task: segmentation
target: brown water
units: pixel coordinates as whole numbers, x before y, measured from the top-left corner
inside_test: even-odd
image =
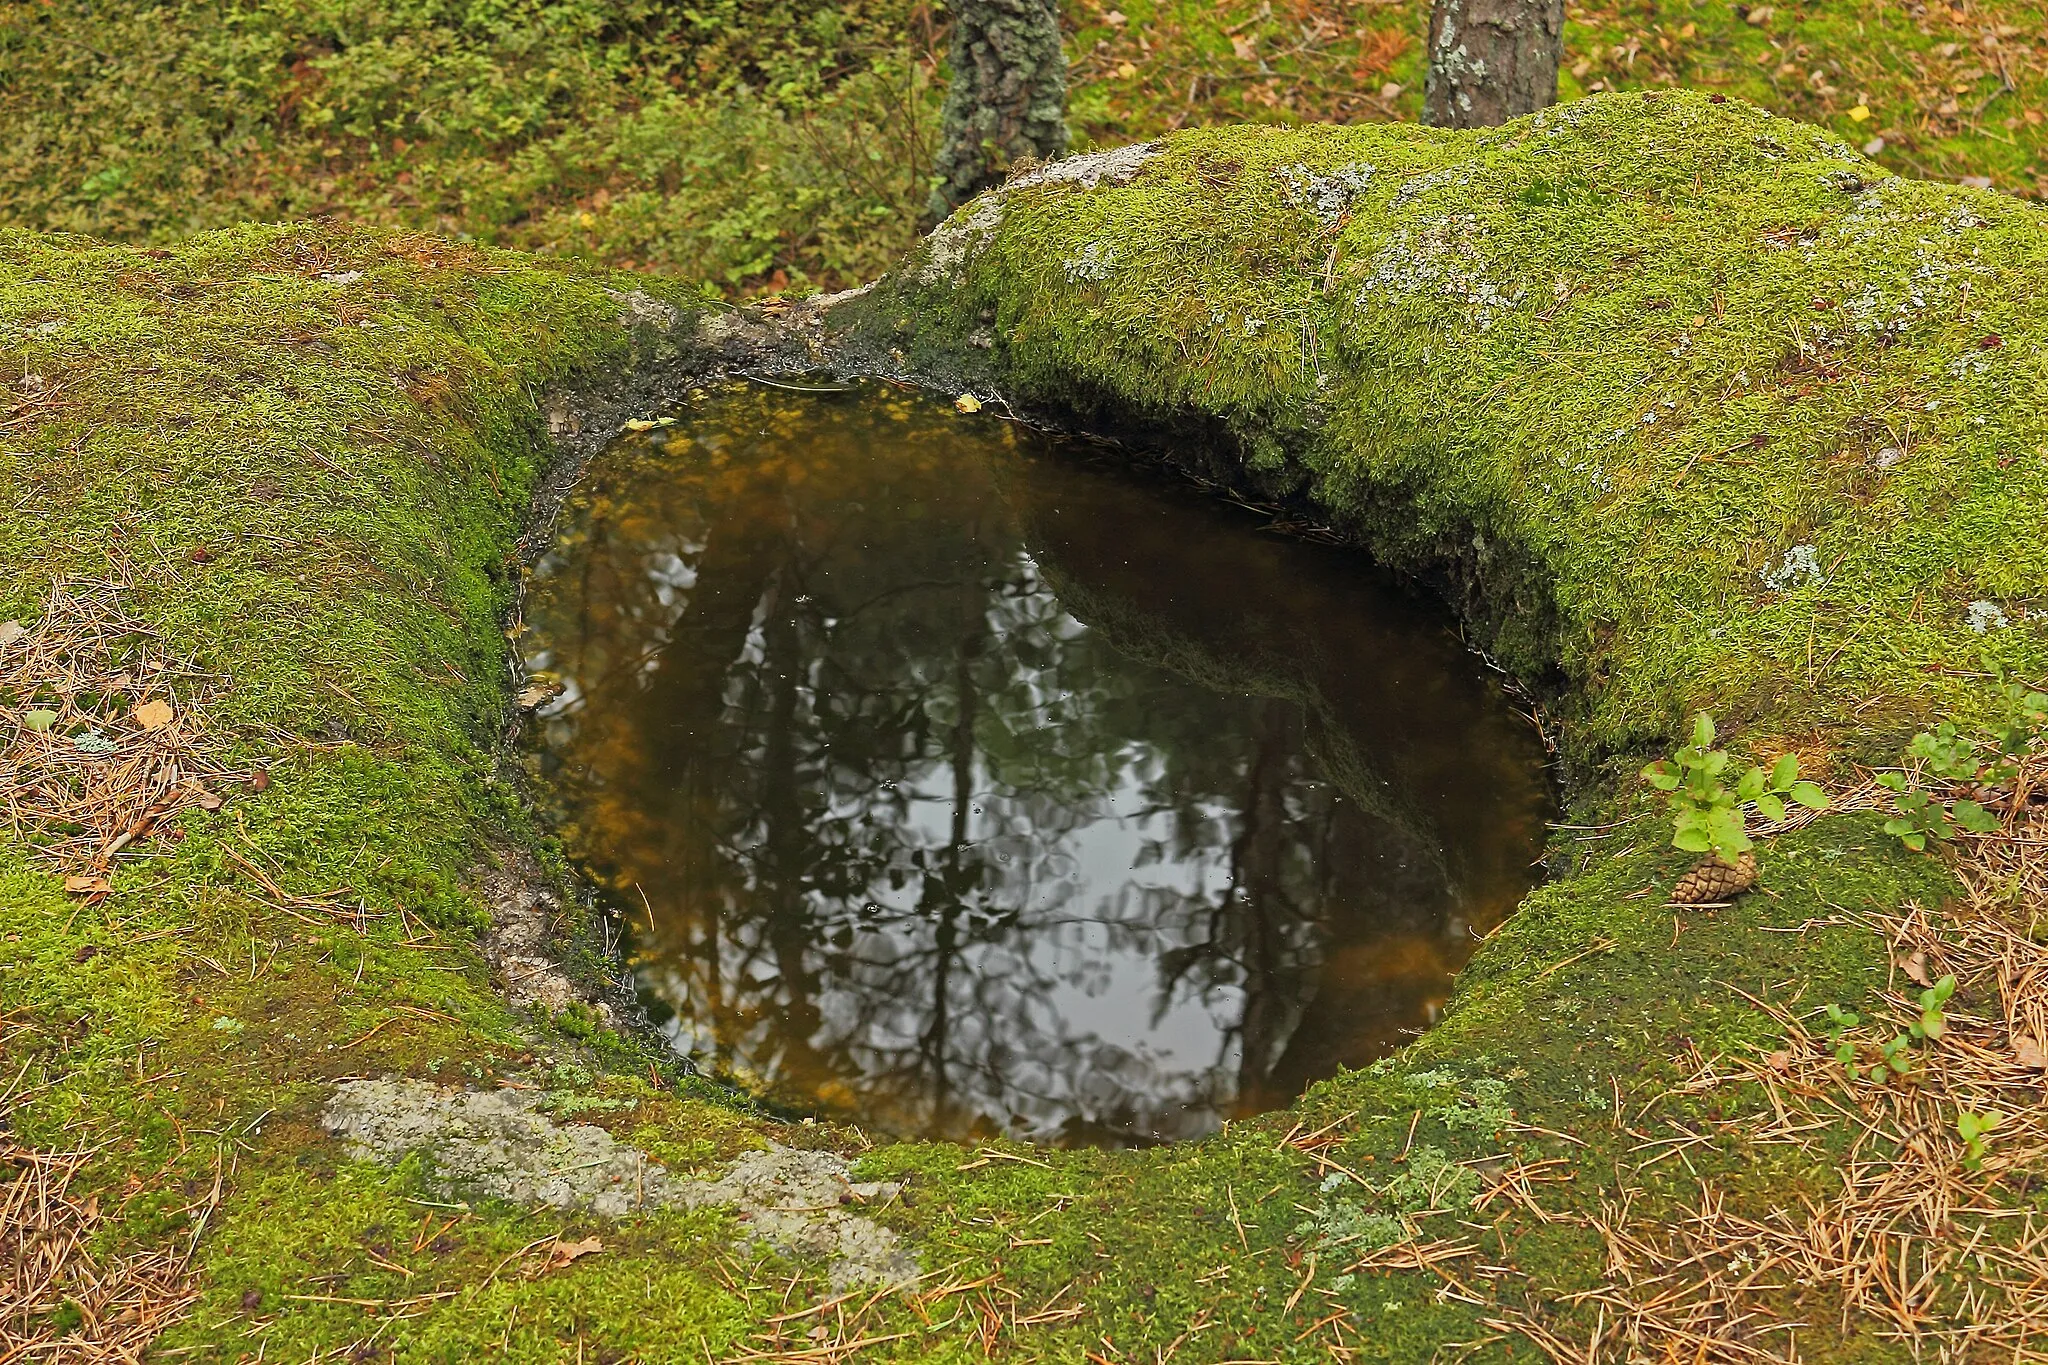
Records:
[[[533,583],[529,664],[566,684],[534,735],[536,761],[562,802],[570,848],[635,916],[638,980],[680,1052],[783,1103],[903,1134],[960,1137],[1002,1132],[1062,1143],[1120,1143],[1196,1137],[1228,1117],[1284,1105],[1314,1080],[1377,1058],[1432,1021],[1474,943],[1529,889],[1549,799],[1536,735],[1436,611],[1387,586],[1358,557],[1265,534],[1256,519],[1177,485],[1117,470],[1097,451],[877,384],[831,399],[747,386],[699,395],[667,427],[625,437],[590,468]]]

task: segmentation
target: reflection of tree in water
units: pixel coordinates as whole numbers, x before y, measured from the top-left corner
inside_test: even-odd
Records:
[[[1450,912],[1439,860],[1322,776],[1310,751],[1318,720],[1292,699],[1214,693],[1125,655],[1063,610],[1018,535],[1010,482],[1051,478],[1093,524],[1167,516],[1184,555],[1230,560],[1254,537],[1111,479],[1040,461],[1007,461],[999,494],[992,461],[948,414],[887,396],[824,409],[751,392],[711,399],[666,450],[631,445],[605,460],[534,596],[544,665],[572,684],[545,736],[578,849],[651,914],[642,971],[656,994],[675,1005],[678,1044],[793,1101],[843,1110],[896,1130],[955,1134],[1002,1127],[1081,1138],[1191,1135],[1240,1106],[1281,1102],[1309,1078],[1382,1051],[1398,1026],[1418,1024],[1463,949],[1440,932]],[[1368,1019],[1327,982],[1326,958],[1365,951],[1380,997]],[[1407,907],[1391,920],[1358,909]]]

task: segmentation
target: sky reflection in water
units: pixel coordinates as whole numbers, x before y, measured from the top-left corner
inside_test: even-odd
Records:
[[[561,807],[571,851],[640,918],[639,980],[680,1051],[779,1100],[901,1134],[961,1137],[1000,1132],[1071,1144],[1197,1137],[1233,1115],[1284,1105],[1313,1080],[1381,1056],[1434,1017],[1455,970],[1530,885],[1548,799],[1536,737],[1434,612],[1383,584],[1357,558],[1267,535],[1240,512],[1108,465],[1094,451],[875,384],[834,400],[743,387],[696,395],[672,427],[625,438],[589,470],[532,585],[528,662],[566,684],[531,741]]]

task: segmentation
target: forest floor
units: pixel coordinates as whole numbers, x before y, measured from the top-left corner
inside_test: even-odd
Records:
[[[0,155],[0,224],[164,245],[199,229],[325,215],[670,275],[730,295],[857,284],[875,276],[913,243],[934,147],[944,34],[924,0],[842,0],[816,5],[719,0],[685,9],[630,0],[533,0],[474,8],[433,2],[370,8],[322,0],[222,11],[215,5],[42,0],[0,13],[0,115],[12,132]],[[2048,195],[2048,41],[2034,0],[1823,0],[1750,6],[1714,0],[1630,0],[1570,6],[1561,95],[1680,86],[1719,91],[1831,129],[1893,172]],[[1418,116],[1427,3],[1409,0],[1067,0],[1076,148],[1140,141],[1169,130],[1227,123],[1412,121]]]
[[[513,689],[505,640],[537,492],[558,460],[641,410],[564,398],[766,324],[700,305],[688,285],[341,222],[233,229],[159,246],[0,236],[0,712],[10,835],[0,842],[0,1105],[6,1112],[0,1350],[27,1358],[285,1360],[1231,1360],[2040,1358],[2047,980],[2035,704],[2002,682],[2048,677],[2043,368],[2048,249],[2039,210],[1994,192],[1889,178],[1833,135],[1698,95],[1596,97],[1503,132],[1448,137],[1396,126],[1188,131],[1098,183],[1022,178],[833,319],[842,345],[957,370],[1024,404],[1090,393],[1110,415],[1203,420],[1255,481],[1283,487],[1392,563],[1449,572],[1475,639],[1524,673],[1553,673],[1572,787],[1548,882],[1480,949],[1443,1021],[1403,1053],[1203,1142],[1137,1152],[882,1142],[851,1128],[783,1121],[674,1068],[615,1016],[610,943],[502,760]],[[1796,752],[1839,810],[1772,831],[1761,891],[1704,911],[1663,904],[1686,863],[1637,771],[1702,707],[1750,759]],[[1902,811],[1869,774],[1893,769],[1946,809],[1968,792],[1902,750],[1947,719],[1970,750],[2022,726],[1995,833],[1914,852],[1884,826]]]

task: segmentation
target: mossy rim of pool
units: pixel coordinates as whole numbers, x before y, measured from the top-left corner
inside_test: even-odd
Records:
[[[0,842],[0,940],[13,1140],[38,1151],[95,1149],[75,1188],[96,1197],[87,1243],[106,1265],[161,1245],[187,1253],[197,1299],[158,1346],[171,1359],[360,1349],[404,1359],[719,1359],[845,1340],[804,1335],[861,1306],[862,1359],[1326,1359],[1536,1355],[1514,1321],[1581,1343],[1602,1331],[1600,1215],[1627,1179],[1635,1219],[1682,1217],[1707,1185],[1732,1208],[1761,1211],[1827,1197],[1839,1174],[1801,1150],[1712,1139],[1638,1170],[1629,1127],[1714,1124],[1765,1105],[1755,1086],[1680,1087],[1710,1059],[1770,1049],[1782,1030],[1758,1000],[1869,1008],[1890,973],[1888,944],[1857,915],[1955,899],[1954,873],[1880,833],[1880,814],[1835,814],[1765,844],[1763,890],[1714,913],[1673,913],[1661,895],[1684,866],[1634,773],[1704,707],[1751,758],[1789,751],[1836,786],[1938,717],[1978,726],[1994,713],[1994,674],[2042,677],[2048,236],[2041,211],[1990,193],[1888,177],[1827,134],[1715,96],[1600,96],[1481,133],[1392,127],[1214,128],[1028,175],[959,213],[894,274],[862,294],[731,314],[678,287],[436,240],[322,224],[242,228],[151,251],[18,232],[0,237],[1,460],[17,509],[0,527],[0,617],[34,623],[55,582],[123,576],[129,612],[220,680],[203,698],[213,761],[246,781],[84,895],[23,840]],[[669,1073],[633,1030],[606,1026],[607,942],[503,763],[518,580],[576,463],[628,420],[720,368],[823,365],[964,392],[1041,417],[1205,456],[1197,473],[1313,518],[1447,595],[1476,643],[1547,695],[1571,779],[1551,877],[1472,960],[1444,1020],[1405,1052],[1196,1144],[1131,1152],[869,1143],[849,1130],[772,1121],[735,1096]],[[352,1158],[321,1124],[338,1084],[391,1076],[493,1089],[534,1122],[587,1127],[680,1175],[722,1176],[769,1142],[850,1162],[862,1212],[930,1275],[924,1289],[788,1320],[834,1297],[834,1263],[888,1264],[873,1242],[807,1257],[746,1236],[750,1204],[684,1201],[624,1218],[492,1199],[454,1209],[427,1156]],[[1764,1294],[1816,1359],[1905,1359],[1909,1345],[1793,1286]],[[1349,1265],[1320,1242],[1405,1236],[1479,1239],[1487,1275]],[[1514,1160],[1555,1162],[1532,1208],[1456,1199]],[[541,939],[558,968],[514,1011],[485,960],[517,961]],[[74,1304],[22,1306],[10,1330],[115,1332]]]

